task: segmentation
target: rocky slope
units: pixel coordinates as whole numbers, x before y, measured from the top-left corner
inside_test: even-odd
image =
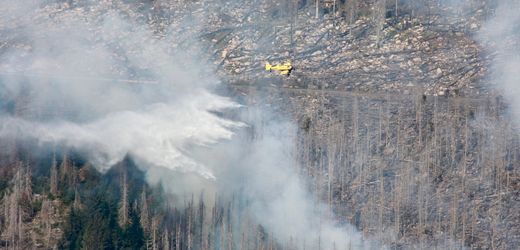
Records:
[[[175,36],[168,50],[180,49],[201,60],[209,72],[215,72],[234,98],[249,106],[264,105],[279,115],[297,121],[299,126],[297,144],[301,175],[309,178],[308,190],[327,204],[332,217],[340,224],[352,223],[368,238],[374,238],[393,248],[484,248],[511,249],[519,245],[520,205],[519,140],[515,126],[509,119],[503,99],[482,85],[494,53],[484,51],[474,38],[489,10],[485,2],[460,9],[437,3],[418,13],[404,9],[395,14],[376,15],[373,7],[364,3],[358,5],[360,14],[352,15],[346,10],[334,13],[326,6],[317,19],[312,6],[270,1],[140,2],[104,1],[99,4],[84,4],[68,1],[43,6],[30,16],[40,23],[76,19],[92,24],[101,23],[100,16],[113,10],[148,25],[156,38]],[[291,249],[291,243],[275,243],[261,225],[246,225],[242,235],[238,235],[229,221],[238,220],[232,212],[238,205],[225,202],[211,206],[211,216],[188,199],[186,210],[180,211],[164,202],[160,193],[145,186],[139,172],[126,184],[126,169],[121,167],[104,176],[96,172],[86,164],[70,168],[66,159],[60,160],[60,177],[53,182],[52,161],[39,162],[41,172],[33,174],[18,162],[37,163],[35,159],[12,143],[7,143],[1,157],[2,181],[2,247],[48,249],[54,247],[73,248],[86,247],[85,242],[98,238],[96,247],[158,247],[174,249],[210,248],[213,243],[224,249],[250,244],[248,249]],[[24,22],[0,19],[0,53],[31,51],[36,47],[25,35],[14,31]],[[142,77],[147,65],[135,65],[135,79],[120,79],[128,70],[114,65],[112,81],[130,83],[153,83],[156,79]],[[264,71],[264,62],[283,62],[290,59],[296,68],[290,77],[278,76]],[[121,52],[122,44],[111,44],[112,55],[123,64],[133,51]],[[10,68],[8,63],[0,63],[0,74],[20,74],[25,68]],[[103,36],[106,29],[90,29],[92,39]],[[24,115],[23,98],[19,99],[14,114]]]

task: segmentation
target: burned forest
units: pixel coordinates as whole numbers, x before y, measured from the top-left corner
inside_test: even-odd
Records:
[[[0,249],[96,249],[235,250],[472,249],[519,249],[520,245],[520,96],[520,3],[514,0],[180,0],[0,0]]]

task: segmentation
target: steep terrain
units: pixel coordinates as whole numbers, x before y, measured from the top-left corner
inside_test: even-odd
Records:
[[[494,1],[405,1],[358,1],[324,1],[317,6],[308,1],[175,1],[104,1],[100,4],[62,1],[43,5],[31,19],[51,24],[69,20],[83,20],[90,24],[101,23],[105,14],[113,11],[147,24],[156,39],[176,36],[166,50],[181,50],[201,61],[201,74],[216,75],[222,83],[215,90],[242,104],[254,119],[255,108],[272,111],[274,119],[281,117],[297,124],[293,155],[299,164],[295,167],[312,196],[326,205],[317,216],[331,218],[338,226],[353,225],[374,248],[409,249],[514,249],[520,246],[520,138],[506,101],[489,82],[489,72],[495,56],[493,48],[486,50],[476,39],[481,26],[494,13]],[[60,146],[43,153],[11,138],[0,140],[1,236],[0,247],[7,249],[276,249],[321,249],[327,245],[320,241],[301,242],[296,234],[284,242],[256,219],[249,200],[237,194],[170,194],[161,184],[147,182],[147,176],[130,155],[104,173],[100,173],[79,152]],[[111,60],[121,62],[110,69],[112,77],[102,81],[136,84],[154,84],[161,80],[153,77],[146,65],[125,65],[140,49],[123,51],[125,39],[113,39]],[[0,53],[31,52],[37,46],[16,30],[17,21],[0,19]],[[0,90],[1,111],[21,118],[41,115],[39,110],[27,110],[27,92],[15,97],[5,97]],[[291,59],[295,68],[289,78],[264,71],[264,62],[283,62]],[[0,61],[0,75],[33,78],[45,76],[45,72],[30,72]],[[254,141],[269,119],[264,118],[239,134]],[[92,29],[93,38],[108,35],[105,27]],[[85,69],[86,76],[52,76],[69,80],[85,79],[91,69]],[[241,117],[235,112],[216,112],[219,116]],[[353,245],[337,246],[333,249],[353,249]],[[193,63],[186,60],[187,71]]]

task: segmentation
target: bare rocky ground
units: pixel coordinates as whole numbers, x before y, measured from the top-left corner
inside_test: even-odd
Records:
[[[210,15],[208,19],[210,24],[218,24],[218,28],[203,35],[210,43],[217,64],[222,67],[223,74],[233,82],[264,85],[263,80],[270,82],[283,82],[283,86],[291,88],[317,89],[372,92],[377,91],[393,91],[398,93],[411,88],[421,88],[426,95],[457,95],[478,93],[478,80],[484,75],[487,58],[472,37],[478,29],[484,14],[482,9],[473,9],[471,13],[457,13],[451,9],[437,9],[441,13],[415,17],[406,16],[385,18],[379,36],[373,20],[369,17],[361,17],[354,22],[345,17],[334,17],[330,14],[317,19],[310,13],[304,10],[294,13],[288,12],[286,17],[275,19],[269,17],[284,10],[284,6],[275,6],[262,5],[251,13],[237,13],[231,10],[230,15]],[[274,76],[263,71],[263,63],[268,62],[283,62],[291,59],[295,68],[293,76],[287,78]],[[228,22],[232,26],[224,25],[226,18],[232,18]],[[457,16],[471,16],[467,18],[455,18]]]
[[[484,10],[478,6],[462,10],[438,7],[433,13],[411,16],[407,13],[383,19],[379,32],[373,17],[361,16],[355,19],[327,14],[316,19],[310,9],[298,9],[294,6],[261,2],[234,3],[217,1],[203,2],[179,2],[157,1],[152,4],[136,3],[128,4],[107,1],[103,4],[79,6],[65,3],[47,6],[36,13],[34,20],[43,20],[49,17],[56,22],[73,17],[91,24],[103,21],[98,18],[101,14],[115,10],[133,19],[149,23],[158,38],[168,35],[175,37],[171,45],[171,50],[180,49],[209,61],[208,67],[218,72],[222,80],[236,84],[263,85],[267,82],[292,88],[319,89],[346,91],[393,91],[398,93],[410,88],[419,88],[427,95],[459,95],[479,93],[479,81],[485,73],[489,58],[472,38],[480,26],[485,14]],[[31,50],[33,46],[20,35],[13,31],[15,23],[4,24],[2,46],[3,50],[14,47],[24,50]],[[295,69],[289,78],[278,76],[264,71],[264,62],[279,63],[291,59]],[[93,38],[103,36],[101,29],[93,29]],[[114,57],[124,60],[125,55],[117,55],[117,43]],[[120,69],[114,68],[114,76],[121,75]],[[1,68],[3,72],[21,70]]]

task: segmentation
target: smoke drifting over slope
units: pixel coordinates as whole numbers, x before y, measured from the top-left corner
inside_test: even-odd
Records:
[[[277,238],[282,242],[291,242],[296,249],[369,249],[371,243],[363,241],[359,232],[350,225],[341,227],[336,225],[328,217],[329,213],[323,204],[316,203],[306,189],[303,181],[296,172],[293,143],[295,139],[296,131],[292,123],[281,121],[268,122],[261,126],[256,127],[256,139],[239,139],[231,142],[225,147],[219,149],[215,155],[229,155],[233,156],[218,167],[217,176],[224,181],[217,182],[217,187],[227,193],[239,193],[243,195],[245,209],[265,227]],[[271,120],[261,112],[253,112],[246,119],[251,121],[258,120]]]
[[[513,106],[514,112],[516,113],[520,112],[520,100],[518,97],[520,93],[519,83],[520,79],[520,74],[519,70],[520,64],[520,55],[518,42],[520,37],[520,15],[518,14],[520,10],[520,2],[516,1],[506,0],[504,1],[499,1],[493,17],[485,23],[477,37],[484,46],[495,55],[491,69],[490,82],[502,89],[505,96]]]
[[[52,4],[41,5],[36,2],[5,1],[2,5],[2,28],[12,42],[18,45],[4,51],[0,58],[0,97],[3,111],[0,115],[0,138],[36,142],[35,149],[50,150],[55,146],[64,147],[81,153],[102,172],[129,155],[144,169],[149,171],[150,179],[158,178],[172,192],[198,192],[210,186],[218,192],[239,192],[250,205],[246,209],[278,239],[287,242],[293,239],[301,241],[298,247],[315,247],[318,241],[322,249],[350,247],[364,247],[361,237],[353,228],[337,228],[331,220],[323,219],[324,209],[309,197],[302,181],[292,167],[295,163],[290,153],[294,144],[291,140],[291,125],[274,120],[269,122],[253,141],[234,135],[245,123],[223,118],[212,111],[223,111],[241,106],[226,98],[209,92],[217,80],[205,68],[196,54],[173,49],[171,45],[181,39],[172,32],[160,35],[151,31],[147,25],[130,16],[136,13],[126,12],[111,4],[96,4],[74,8]],[[170,180],[179,176],[187,176],[177,183]],[[187,51],[196,51],[196,40]],[[134,80],[151,82],[144,84],[133,84]]]
[[[11,101],[22,106],[24,119],[3,114],[1,136],[11,136],[17,133],[22,137],[37,138],[40,143],[58,143],[87,154],[100,170],[104,170],[119,161],[128,153],[146,165],[175,169],[181,171],[193,171],[208,178],[213,177],[210,171],[189,156],[185,149],[194,145],[204,146],[231,137],[230,128],[240,126],[240,123],[224,120],[208,111],[238,107],[226,98],[209,93],[205,88],[216,80],[204,76],[198,71],[202,65],[197,66],[184,55],[168,53],[168,39],[159,39],[142,24],[124,19],[117,11],[113,10],[98,16],[91,16],[87,11],[79,13],[64,9],[53,18],[44,17],[45,9],[32,10],[35,20],[24,23],[14,30],[26,43],[25,47],[11,49],[2,55],[2,99]],[[139,84],[110,81],[114,79],[154,79],[159,83]]]

